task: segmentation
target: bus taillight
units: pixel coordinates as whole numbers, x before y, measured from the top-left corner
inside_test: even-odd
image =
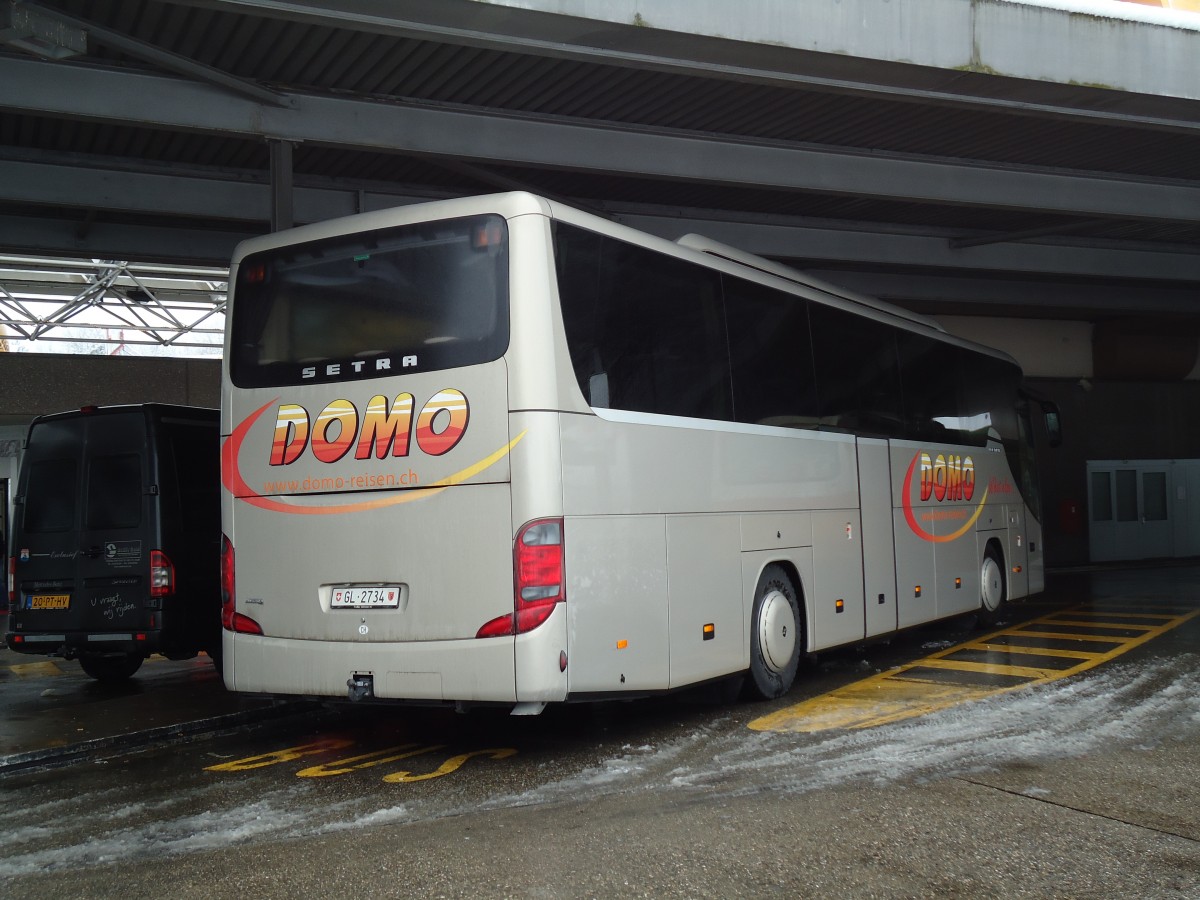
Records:
[[[222,627],[227,630],[244,633],[261,635],[263,632],[261,626],[251,618],[235,611],[235,558],[234,547],[228,537],[223,535],[220,565],[220,575],[222,599]]]
[[[160,598],[173,594],[175,589],[175,569],[171,561],[163,551],[155,549],[150,552],[150,596]]]
[[[514,543],[514,612],[487,622],[477,633],[477,637],[489,637],[527,633],[536,628],[549,618],[556,604],[565,602],[563,519],[534,520],[521,528]]]

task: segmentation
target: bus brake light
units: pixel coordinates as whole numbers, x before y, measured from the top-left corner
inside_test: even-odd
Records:
[[[534,520],[522,527],[514,542],[514,611],[487,622],[477,632],[477,637],[490,637],[525,633],[533,630],[549,618],[556,604],[565,602],[563,519]]]
[[[261,626],[252,618],[235,611],[235,558],[234,547],[228,537],[223,535],[220,565],[220,575],[222,599],[222,608],[221,619],[223,628],[230,631],[252,634],[263,634]]]

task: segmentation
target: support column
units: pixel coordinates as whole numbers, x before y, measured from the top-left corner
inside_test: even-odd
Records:
[[[285,140],[271,139],[269,141],[270,151],[271,191],[271,215],[270,228],[272,232],[294,227],[293,170],[293,143]]]

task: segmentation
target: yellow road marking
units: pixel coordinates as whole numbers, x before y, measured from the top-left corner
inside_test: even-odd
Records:
[[[1037,637],[1047,639],[1059,639],[1096,642],[1101,643],[1120,643],[1123,639],[1116,636],[1079,634],[1068,632],[1026,630],[1020,628],[1001,633],[1030,637]]]
[[[1093,659],[1103,654],[1084,650],[1064,650],[1017,644],[1002,644],[980,643],[979,648],[994,653],[1019,653],[1026,652],[1035,655],[1062,658],[1068,658]]]
[[[815,732],[837,728],[867,728],[919,716],[964,703],[1075,675],[1113,659],[1199,616],[1200,609],[1155,617],[1161,624],[1141,626],[1104,622],[1103,615],[1122,616],[1127,614],[1114,611],[1095,610],[1096,620],[1086,622],[1055,618],[1061,615],[1075,618],[1088,613],[1081,608],[1045,616],[950,648],[753,720],[747,727],[757,731]],[[1058,670],[947,658],[966,650],[975,650],[997,655],[1043,656],[1078,660],[1078,664]],[[1117,645],[1104,652],[1042,650],[1035,646],[996,644],[999,637],[1016,635],[1054,640],[1084,640]],[[951,684],[932,680],[913,669],[1023,677],[1023,683],[1003,685]],[[1052,624],[1081,627],[1129,627],[1140,632],[1132,637],[1100,636],[1035,629]]]
[[[59,676],[64,674],[55,662],[47,660],[45,661],[12,665],[8,668],[15,675],[22,678],[31,677]]]

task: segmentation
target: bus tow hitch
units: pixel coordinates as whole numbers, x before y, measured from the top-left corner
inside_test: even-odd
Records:
[[[373,682],[373,674],[367,673],[354,673],[347,682],[349,701],[353,702],[374,699]]]

